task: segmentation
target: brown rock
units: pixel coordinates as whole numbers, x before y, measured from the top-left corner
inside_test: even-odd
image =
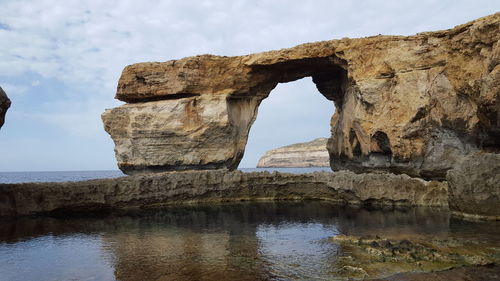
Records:
[[[5,121],[5,116],[7,111],[11,104],[11,102],[9,98],[8,98],[6,94],[0,86],[0,128],[2,127]]]
[[[449,209],[457,215],[472,219],[500,220],[500,154],[484,153],[479,153],[465,158],[454,168],[448,171],[447,176],[449,187]]]
[[[319,138],[309,142],[299,143],[290,145],[267,151],[259,160],[257,167],[329,167],[329,155],[326,146],[328,138]]]
[[[380,206],[447,206],[447,184],[442,182],[426,181],[402,175],[386,174],[356,174],[345,171],[334,173],[321,172],[305,174],[270,173],[264,172],[244,173],[240,171],[229,172],[222,170],[214,171],[191,171],[160,173],[144,176],[133,176],[111,179],[56,183],[36,183],[0,184],[0,216],[27,215],[62,210],[66,212],[87,211],[98,209],[122,209],[183,203],[255,200],[314,199],[333,201],[342,204]]]
[[[350,169],[356,172],[379,169],[429,178],[444,179],[446,173],[458,159],[478,150],[500,151],[500,145],[500,41],[500,12],[448,30],[422,33],[412,36],[378,36],[355,39],[345,39],[303,44],[293,48],[235,57],[204,55],[163,62],[133,64],[125,68],[119,82],[116,97],[131,104],[104,112],[105,129],[110,133],[116,145],[116,154],[120,168],[128,173],[180,169],[236,168],[243,154],[249,129],[255,119],[258,105],[277,84],[311,76],[320,93],[335,103],[336,111],[331,121],[332,136],[328,144],[332,169]]]

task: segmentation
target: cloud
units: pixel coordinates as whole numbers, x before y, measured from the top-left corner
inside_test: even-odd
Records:
[[[28,87],[21,85],[14,84],[10,83],[1,83],[0,85],[5,92],[6,92],[10,99],[12,99],[15,97],[20,97],[25,95],[28,89]]]
[[[447,28],[500,10],[500,2],[487,0],[469,1],[443,1],[433,0],[411,1],[348,1],[314,0],[293,1],[285,0],[236,0],[232,1],[218,0],[115,1],[3,0],[0,5],[0,36],[2,44],[0,55],[0,83],[11,96],[24,98],[16,100],[10,112],[11,116],[28,116],[40,124],[56,126],[73,136],[100,137],[97,132],[102,126],[99,116],[104,107],[118,104],[113,99],[118,79],[123,68],[128,64],[145,61],[162,61],[206,53],[225,55],[238,55],[293,46],[301,43],[347,37],[357,37],[380,34],[412,34],[416,32]],[[22,119],[10,118],[12,124],[7,126],[21,129],[26,124]],[[291,109],[302,105],[289,100],[287,104]],[[53,87],[45,84],[47,80],[64,86]],[[37,79],[22,80],[34,73]],[[264,126],[263,132],[272,132],[273,128]],[[293,118],[293,113],[282,113],[289,117]],[[2,127],[2,133],[10,131]],[[90,152],[88,157],[97,157]]]
[[[332,1],[323,0],[292,2],[286,0],[264,1],[60,1],[53,0],[26,1],[4,1],[0,14],[4,28],[0,28],[3,47],[0,57],[0,75],[18,75],[23,72],[32,71],[44,76],[57,78],[70,83],[89,83],[111,90],[124,66],[133,62],[172,59],[203,53],[213,53],[225,55],[234,55],[292,46],[304,42],[332,39],[347,36],[363,36],[385,33],[409,34],[424,30],[446,28],[498,10],[500,6],[493,1],[478,1],[471,5],[467,2],[447,1]]]
[[[72,136],[79,137],[89,137],[102,136],[103,128],[102,122],[100,117],[106,108],[110,108],[119,106],[119,102],[106,99],[90,99],[82,102],[70,101],[62,101],[54,102],[41,106],[46,109],[42,112],[28,114],[28,117],[50,125],[56,126]]]

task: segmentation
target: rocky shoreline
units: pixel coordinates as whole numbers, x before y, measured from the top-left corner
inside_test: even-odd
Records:
[[[352,172],[342,171],[333,173],[321,172],[306,174],[297,174],[260,172],[246,173],[239,171],[194,171],[172,172],[76,182],[0,184],[0,216],[30,215],[61,211],[68,212],[88,212],[106,209],[123,209],[152,207],[165,205],[207,202],[211,203],[233,201],[268,200],[326,200],[345,205],[366,205],[382,207],[406,206],[422,206],[447,207],[448,203],[447,186],[446,182],[428,181],[403,175],[380,173],[356,174]]]

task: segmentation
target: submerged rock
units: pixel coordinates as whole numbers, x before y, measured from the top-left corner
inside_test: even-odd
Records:
[[[411,272],[401,273],[382,279],[370,279],[370,281],[427,281],[436,280],[443,281],[447,280],[460,281],[483,281],[500,280],[500,265],[486,265],[484,266],[467,266],[432,272]]]
[[[5,116],[7,111],[11,104],[11,102],[9,98],[8,98],[6,94],[0,86],[0,128],[2,127],[5,121]]]
[[[447,207],[447,187],[446,183],[411,178],[405,175],[383,174],[355,174],[351,172],[297,174],[258,172],[260,173],[245,173],[238,171],[188,171],[161,173],[144,176],[134,176],[110,179],[57,183],[38,183],[0,184],[0,216],[24,215],[63,210],[67,212],[88,211],[107,209],[120,209],[203,202],[215,202],[253,200],[303,200],[312,199],[333,201],[339,204],[364,205],[385,207],[434,206]]]
[[[449,208],[457,215],[467,217],[465,218],[500,220],[500,154],[484,153],[479,153],[466,158],[447,173],[447,177],[449,185]]]
[[[328,139],[326,138],[319,138],[309,142],[293,144],[267,151],[264,156],[261,157],[257,165],[258,168],[263,167],[329,167],[329,155],[326,147]]]
[[[355,268],[366,273],[365,277],[375,278],[389,276],[399,272],[426,271],[435,271],[464,266],[476,265],[483,266],[500,262],[500,254],[497,248],[497,241],[485,242],[479,239],[475,240],[448,237],[443,239],[422,235],[417,237],[393,239],[376,236],[366,237],[339,235],[329,239],[334,243],[339,244],[345,254],[339,258],[338,263],[344,267]],[[358,272],[339,271],[344,277],[358,277]]]
[[[358,172],[373,170],[384,170],[432,179],[444,179],[447,172],[457,160],[477,150],[500,150],[500,117],[499,112],[500,62],[500,12],[444,31],[426,32],[411,36],[377,36],[355,39],[346,39],[309,43],[287,49],[234,57],[204,55],[163,62],[139,63],[125,67],[118,84],[116,98],[129,103],[106,111],[102,116],[106,130],[115,142],[115,151],[120,169],[129,174],[189,169],[235,169],[243,156],[249,130],[257,115],[258,106],[278,83],[290,82],[305,77],[311,77],[319,92],[335,105],[336,111],[331,120],[332,134],[328,144],[331,167],[336,170],[349,169]]]

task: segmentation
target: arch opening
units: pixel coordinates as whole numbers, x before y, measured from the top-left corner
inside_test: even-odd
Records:
[[[304,72],[304,68],[296,66],[289,69],[279,69],[272,72],[280,74],[274,77],[274,83],[270,82],[266,85],[268,89],[259,89],[261,93],[252,123],[248,126],[247,141],[239,168],[255,168],[259,159],[266,151],[280,147],[297,143],[308,142],[318,138],[329,138],[331,134],[330,123],[332,116],[341,106],[343,99],[344,84],[347,79],[347,72],[338,66],[331,66]],[[325,155],[329,156],[325,146]],[[300,68],[303,72],[298,74]]]

